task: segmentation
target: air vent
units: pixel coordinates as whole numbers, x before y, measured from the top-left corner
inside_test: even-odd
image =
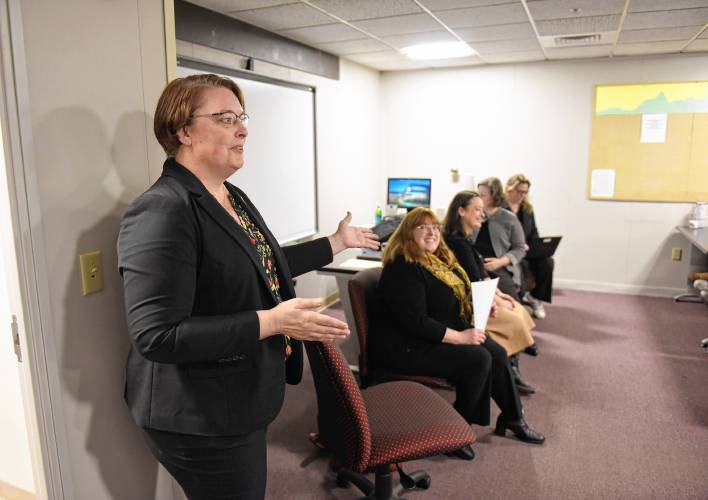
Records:
[[[595,34],[563,36],[554,38],[556,46],[566,46],[591,45],[598,44],[601,40],[602,36],[598,33]]]
[[[618,36],[618,31],[606,32],[587,33],[545,36],[540,36],[539,39],[544,48],[580,47],[603,45],[613,44]]]

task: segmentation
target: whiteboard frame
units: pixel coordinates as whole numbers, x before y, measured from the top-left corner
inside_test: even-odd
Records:
[[[316,107],[317,97],[317,86],[298,83],[257,74],[250,71],[230,68],[204,62],[180,55],[177,59],[177,66],[183,68],[220,74],[236,78],[240,78],[304,91],[312,93],[313,131],[314,187],[314,213],[315,217],[314,232],[303,234],[295,238],[286,239],[282,241],[278,240],[279,245],[284,245],[310,239],[319,233],[319,194],[318,190],[317,119]]]

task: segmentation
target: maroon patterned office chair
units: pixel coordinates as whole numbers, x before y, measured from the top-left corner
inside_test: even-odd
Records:
[[[332,468],[337,471],[337,482],[341,487],[353,483],[369,498],[380,500],[397,499],[403,490],[417,488],[430,488],[430,476],[422,470],[405,475],[398,463],[454,451],[475,442],[476,438],[468,423],[441,397],[429,388],[411,381],[397,381],[376,385],[362,392],[357,384],[346,360],[334,343],[304,342],[312,372],[318,400],[318,444],[333,453]],[[366,478],[365,473],[375,471],[375,483]],[[401,480],[393,482],[392,473],[397,468]]]
[[[375,299],[376,288],[382,271],[379,267],[358,272],[348,283],[348,289],[360,347],[359,362],[359,374],[362,387],[366,387],[380,381],[399,380],[408,380],[421,383],[429,386],[449,389],[453,387],[449,381],[443,378],[430,376],[403,374],[379,367],[370,366],[368,355],[368,339],[370,324],[369,320],[371,316],[372,304]]]

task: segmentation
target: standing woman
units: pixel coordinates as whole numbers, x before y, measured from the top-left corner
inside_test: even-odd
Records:
[[[506,186],[506,202],[504,206],[515,214],[522,226],[527,243],[539,237],[533,207],[528,198],[531,182],[524,174],[516,174],[508,179]],[[552,256],[534,259],[525,258],[522,262],[522,269],[525,274],[529,272],[533,275],[535,282],[534,288],[522,299],[535,309],[540,308],[543,312],[541,317],[545,317],[545,311],[540,301],[551,302],[554,264]]]
[[[371,231],[349,227],[350,214],[341,222],[335,235],[282,249],[247,196],[226,180],[243,166],[248,117],[240,88],[230,79],[214,75],[196,75],[174,80],[164,89],[155,111],[154,131],[167,156],[160,179],[130,205],[123,217],[118,243],[118,267],[123,277],[128,328],[132,343],[127,364],[125,398],[135,421],[143,430],[150,450],[180,484],[190,500],[223,499],[263,499],[266,481],[266,430],[283,403],[285,382],[298,383],[301,377],[303,358],[301,340],[329,341],[349,335],[347,324],[309,310],[322,305],[321,299],[295,299],[293,277],[331,262],[333,254],[351,246],[378,247]]]
[[[482,258],[477,251],[471,238],[474,231],[481,228],[484,217],[484,205],[478,193],[474,191],[461,191],[454,196],[447,210],[443,224],[444,240],[467,274],[471,282],[489,279],[489,275],[484,268]],[[496,306],[496,315],[489,318],[485,331],[507,352],[518,390],[522,394],[533,394],[535,389],[523,381],[519,369],[519,353],[536,345],[530,331],[536,324],[525,309],[509,295],[502,293],[497,287],[494,302]]]
[[[484,204],[486,218],[475,240],[476,249],[484,256],[484,269],[494,277],[499,277],[499,289],[519,302],[520,298],[519,291],[522,287],[520,262],[526,253],[523,232],[520,224],[514,214],[501,207],[504,201],[504,194],[501,182],[498,178],[492,177],[481,181],[478,185],[479,194]]]
[[[390,239],[383,256],[383,268],[378,287],[378,313],[374,317],[370,342],[370,352],[375,365],[402,373],[444,377],[455,383],[456,399],[453,406],[470,424],[489,425],[491,397],[503,412],[498,417],[495,432],[503,436],[508,428],[522,441],[540,444],[545,440],[544,436],[530,428],[525,421],[517,390],[505,350],[491,338],[473,325],[469,278],[441,237],[441,225],[431,210],[418,207],[408,213]]]

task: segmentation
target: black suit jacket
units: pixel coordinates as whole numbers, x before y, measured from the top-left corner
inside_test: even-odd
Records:
[[[244,232],[191,172],[172,159],[165,161],[162,175],[150,189],[131,204],[124,215],[118,240],[118,267],[123,277],[128,327],[132,343],[127,364],[125,397],[136,423],[146,428],[198,435],[236,435],[265,427],[273,420],[282,405],[286,375],[283,336],[277,335],[259,341],[259,322],[256,311],[274,308],[276,300],[268,287],[255,249]],[[233,185],[225,183],[232,195],[239,199],[272,248],[279,272],[281,297],[286,300],[295,296],[292,277],[323,266],[332,260],[331,246],[326,238],[281,248],[246,195]],[[288,382],[298,383],[302,373],[302,345],[293,340],[294,352],[287,364]]]
[[[459,316],[460,310],[459,303],[452,290],[418,263],[408,263],[399,255],[383,268],[377,291],[378,296],[374,303],[374,310],[370,336],[368,340],[370,353],[374,366],[389,367],[391,357],[401,358],[409,351],[425,349],[442,342],[447,327],[462,330],[469,327]]]

